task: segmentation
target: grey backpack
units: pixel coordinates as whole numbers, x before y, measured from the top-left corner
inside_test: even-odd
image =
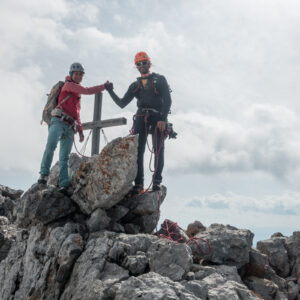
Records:
[[[43,110],[41,123],[42,125],[43,121],[48,124],[49,127],[51,120],[52,116],[51,114],[52,110],[56,108],[58,103],[58,98],[60,94],[62,88],[64,84],[64,82],[63,81],[59,81],[53,86],[49,94],[47,94],[48,98],[47,97],[47,102]],[[63,99],[60,103],[60,105],[64,102],[69,99],[71,95],[68,95],[67,97]]]

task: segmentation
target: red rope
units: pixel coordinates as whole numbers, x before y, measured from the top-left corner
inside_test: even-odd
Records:
[[[183,231],[184,231],[177,223],[173,222],[172,221],[171,226],[169,226],[168,221],[165,221],[164,223],[166,228],[164,230],[168,233],[164,234],[159,234],[159,237],[167,239],[174,242],[181,243],[183,242],[180,241],[184,241],[184,240],[183,236],[179,233],[174,232],[170,232],[173,227],[177,228],[175,229],[180,229]],[[209,241],[202,238],[196,237],[192,237],[183,243],[189,244],[190,242],[194,242],[198,248],[201,253],[205,256],[209,254],[212,250]],[[199,242],[197,241],[201,241],[207,244],[208,248],[208,250],[207,252],[203,251]],[[176,239],[176,236],[180,238]]]

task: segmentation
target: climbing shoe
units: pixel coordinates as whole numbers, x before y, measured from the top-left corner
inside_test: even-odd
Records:
[[[144,188],[143,185],[135,185],[131,190],[126,196],[126,198],[131,198],[139,195],[143,193],[144,192]]]
[[[48,179],[48,175],[45,175],[41,174],[38,180],[38,183],[41,184],[46,184]]]
[[[158,184],[154,184],[152,188],[152,191],[160,191],[161,190],[161,186]]]
[[[66,196],[71,196],[73,193],[73,191],[71,187],[61,187],[58,189],[58,193],[59,192],[65,195]]]

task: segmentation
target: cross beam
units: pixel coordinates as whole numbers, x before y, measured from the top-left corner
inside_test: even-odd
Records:
[[[94,108],[94,112],[93,121],[91,122],[84,123],[82,124],[83,130],[87,130],[91,129],[93,130],[92,135],[92,144],[91,155],[97,154],[99,153],[100,143],[100,129],[110,127],[122,125],[126,125],[127,123],[127,119],[125,118],[117,118],[113,119],[101,120],[102,104],[102,93],[100,93],[95,95]]]
[[[87,130],[97,128],[104,128],[116,126],[125,125],[127,124],[127,119],[125,118],[114,118],[116,119],[98,120],[100,121],[87,122],[82,124],[83,130]]]

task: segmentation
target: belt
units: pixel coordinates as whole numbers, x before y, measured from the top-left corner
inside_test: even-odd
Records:
[[[142,108],[141,111],[143,112],[147,112],[145,113],[150,112],[161,113],[155,109],[151,108]]]
[[[56,116],[56,117],[69,124],[69,125],[73,125],[75,122],[75,120],[70,118],[66,116]]]

